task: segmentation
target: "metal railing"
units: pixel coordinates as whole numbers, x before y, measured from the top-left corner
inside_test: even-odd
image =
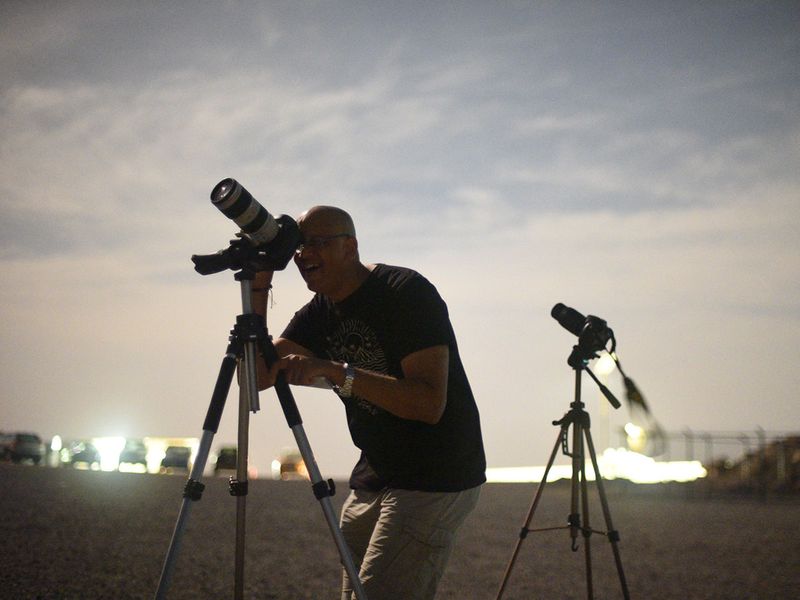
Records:
[[[688,429],[677,432],[649,432],[660,438],[661,453],[656,458],[661,461],[699,460],[708,471],[704,484],[715,490],[722,490],[765,493],[775,492],[800,493],[800,432],[770,432],[758,427],[750,431],[704,431]],[[628,435],[620,429],[620,445],[626,447]]]

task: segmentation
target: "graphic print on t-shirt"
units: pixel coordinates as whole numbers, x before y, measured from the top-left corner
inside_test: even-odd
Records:
[[[374,331],[362,321],[357,319],[345,319],[333,333],[327,337],[329,358],[341,362],[346,362],[354,366],[379,373],[388,373],[388,364],[383,350]],[[378,413],[380,409],[368,402],[357,398],[359,407],[368,411],[373,415]]]

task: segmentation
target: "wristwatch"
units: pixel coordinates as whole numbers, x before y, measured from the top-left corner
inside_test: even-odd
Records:
[[[342,398],[350,398],[352,395],[352,389],[355,372],[354,367],[344,362],[343,366],[345,370],[345,378],[342,386],[333,386],[334,391]]]

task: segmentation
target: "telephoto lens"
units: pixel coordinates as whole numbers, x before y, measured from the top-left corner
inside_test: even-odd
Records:
[[[551,310],[551,316],[557,320],[563,327],[575,335],[580,336],[586,322],[586,318],[576,310],[561,303],[557,303]]]
[[[228,178],[218,183],[211,192],[211,201],[224,215],[233,220],[253,243],[257,246],[268,244],[280,233],[278,223],[268,211],[256,201],[250,193],[234,179]]]

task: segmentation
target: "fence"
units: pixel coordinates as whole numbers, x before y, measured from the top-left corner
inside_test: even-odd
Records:
[[[651,432],[651,436],[659,439],[659,461],[686,460],[699,460],[709,472],[704,483],[713,489],[761,493],[776,492],[800,493],[800,433],[770,432],[757,428],[752,431],[728,432],[695,431],[689,429],[679,432]],[[627,445],[627,434],[621,430],[621,446]]]

